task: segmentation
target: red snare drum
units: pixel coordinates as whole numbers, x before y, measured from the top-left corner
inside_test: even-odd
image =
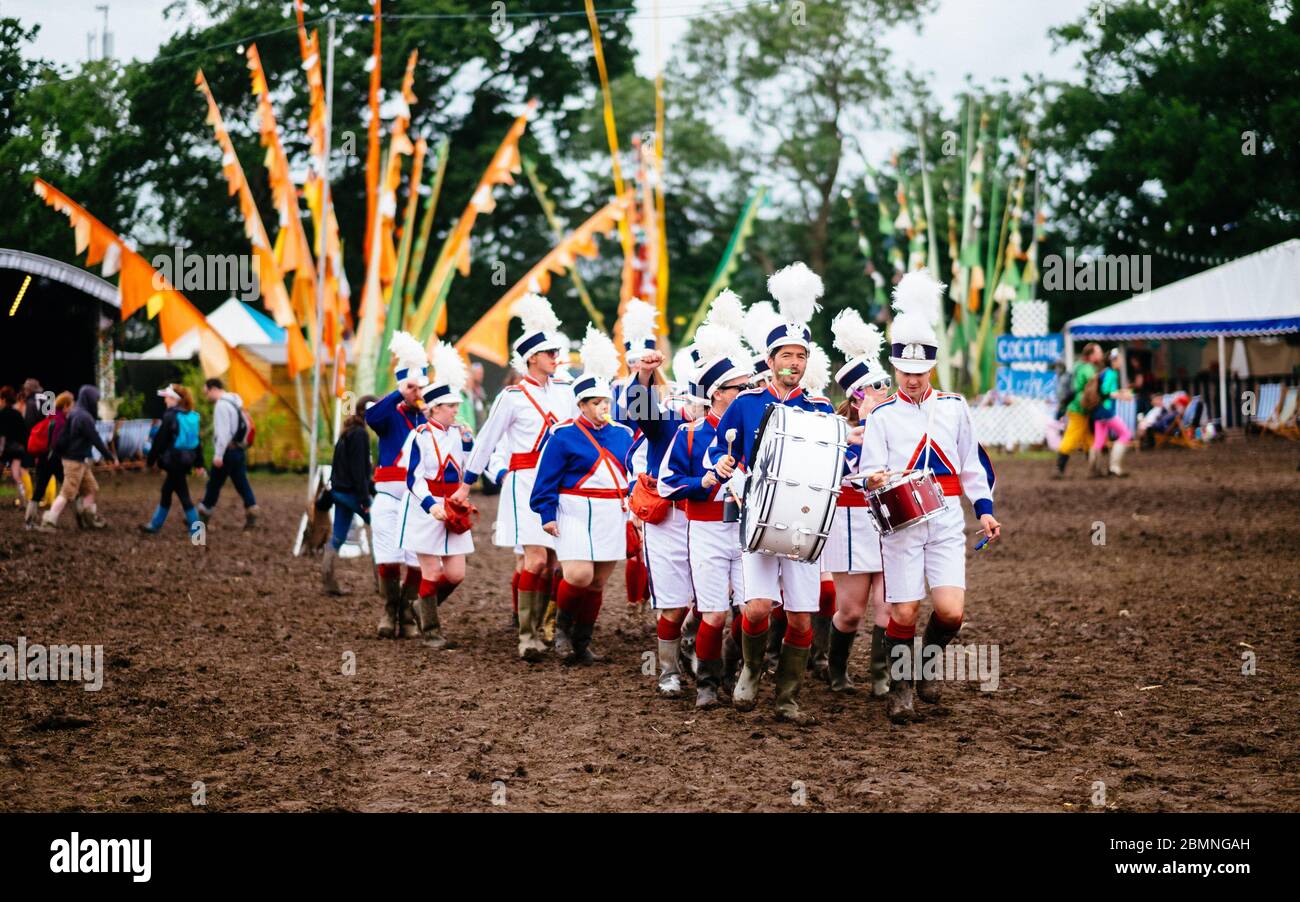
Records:
[[[915,470],[892,476],[886,484],[868,495],[869,508],[881,534],[888,535],[926,521],[943,512],[945,507],[944,494],[938,482],[930,471]]]

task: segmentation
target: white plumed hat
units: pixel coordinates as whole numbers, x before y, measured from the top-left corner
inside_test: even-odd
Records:
[[[639,299],[633,299],[628,302],[622,317],[624,353],[627,363],[631,365],[647,353],[656,349],[656,338],[658,311],[656,307]]]
[[[612,340],[593,324],[589,324],[581,348],[583,374],[573,382],[573,390],[576,400],[580,401],[592,398],[612,398],[612,392],[610,381],[617,374],[619,363],[618,351]]]
[[[525,362],[534,354],[546,351],[562,351],[558,336],[560,323],[548,299],[536,293],[528,293],[515,302],[511,310],[512,316],[520,318],[523,326],[522,334],[513,344],[513,352],[520,362]]]
[[[395,379],[399,386],[408,382],[418,386],[427,385],[427,376],[428,358],[424,348],[419,341],[407,332],[399,331],[393,333],[388,349],[395,355],[394,373]]]
[[[832,320],[831,329],[834,336],[833,344],[845,357],[846,362],[835,375],[836,381],[847,394],[864,384],[889,378],[878,359],[885,338],[876,324],[866,323],[856,309],[849,308],[842,311]]]
[[[461,402],[461,392],[468,380],[468,369],[462,357],[453,345],[439,340],[432,351],[433,380],[421,393],[424,403],[429,406],[444,404],[457,404]]]
[[[927,372],[935,367],[937,360],[938,340],[934,324],[939,320],[944,287],[926,269],[909,272],[903,276],[893,290],[893,307],[897,313],[890,327],[890,362],[900,371],[917,374]]]
[[[795,262],[770,275],[767,285],[769,293],[776,300],[782,322],[767,335],[763,348],[769,356],[782,346],[796,345],[808,350],[811,342],[811,333],[808,327],[813,315],[819,308],[817,302],[824,292],[822,279],[802,262]]]

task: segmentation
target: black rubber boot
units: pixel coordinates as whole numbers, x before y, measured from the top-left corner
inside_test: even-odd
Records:
[[[400,578],[396,575],[382,578],[381,583],[385,598],[385,608],[378,627],[378,634],[380,638],[396,638],[402,604],[402,590]]]
[[[879,626],[873,626],[872,634],[870,664],[870,672],[872,680],[872,696],[883,697],[889,692],[890,679],[886,645],[885,627]]]
[[[729,695],[733,692],[743,660],[741,647],[728,629],[723,639],[722,660],[723,667],[721,681],[723,691]]]
[[[763,662],[763,669],[765,673],[774,673],[778,665],[787,624],[786,620],[781,620],[779,626],[774,623],[769,627]]]
[[[588,666],[596,662],[596,658],[590,647],[595,624],[575,622],[571,633],[573,652],[565,659],[564,663],[569,665]]]
[[[710,709],[718,706],[720,702],[718,691],[723,677],[723,661],[719,659],[698,659],[696,709]]]
[[[927,624],[922,640],[923,668],[924,674],[926,657],[932,654],[938,654],[942,662],[943,651],[960,630],[960,623],[956,629],[948,629],[938,622],[932,612]],[[918,697],[930,704],[937,704],[940,699],[940,681],[922,677],[916,688]],[[937,647],[938,651],[933,651]]]
[[[574,619],[571,613],[557,610],[554,639],[554,651],[563,661],[573,654],[572,632],[574,625]]]
[[[892,723],[905,724],[916,718],[912,680],[912,639],[898,639],[885,635],[886,659],[891,669],[891,683],[887,698],[887,715]],[[901,667],[906,663],[906,676],[894,680],[892,671],[895,666]],[[896,659],[894,655],[894,648],[903,647],[907,649],[907,653]]]
[[[856,692],[856,687],[848,673],[848,663],[856,633],[852,632],[842,632],[832,624],[829,638],[828,661],[828,671],[830,688],[832,692],[852,694]]]
[[[813,636],[811,650],[808,660],[808,669],[818,680],[829,681],[829,665],[828,658],[830,639],[832,628],[832,617],[819,614],[813,614],[812,623]]]

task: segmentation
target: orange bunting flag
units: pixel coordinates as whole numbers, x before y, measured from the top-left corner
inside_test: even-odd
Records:
[[[382,71],[381,58],[381,0],[373,0],[373,19],[374,29],[372,54],[365,64],[370,76],[368,104],[369,108],[368,139],[366,167],[367,211],[364,254],[368,261],[371,253],[371,233],[378,201],[381,163],[380,156],[381,131],[380,110],[380,94]]]
[[[523,171],[518,145],[527,126],[529,116],[536,108],[537,100],[530,100],[526,112],[517,118],[495,153],[470,200],[439,255],[430,278],[425,287],[412,320],[412,331],[423,340],[430,340],[429,322],[440,297],[453,264],[463,276],[469,274],[471,261],[469,237],[478,214],[491,212],[495,207],[493,187],[499,184],[514,185],[514,176]],[[439,311],[437,334],[442,334],[446,329],[444,305]]]
[[[456,346],[464,357],[472,354],[501,366],[508,366],[510,355],[508,336],[508,327],[514,302],[527,292],[546,293],[549,289],[552,275],[563,275],[574,266],[578,257],[592,258],[598,255],[597,235],[611,235],[635,208],[636,199],[633,190],[629,192],[609,203],[568,235],[501,298],[465,334]]]
[[[206,99],[208,110],[206,121],[213,129],[222,154],[223,172],[227,180],[229,193],[238,197],[246,235],[250,240],[257,265],[263,303],[276,323],[287,332],[287,365],[291,378],[311,366],[313,358],[303,339],[281,271],[254,199],[217,105],[201,69],[196,72],[195,82]]]
[[[118,287],[123,321],[142,307],[151,308],[158,318],[164,342],[170,347],[186,334],[197,328],[200,348],[199,357],[206,378],[225,376],[232,389],[240,394],[249,407],[271,390],[270,384],[237,349],[227,343],[211,326],[201,312],[139,254],[127,246],[118,235],[57,189],[42,179],[35,178],[33,192],[50,207],[68,217],[77,237],[78,253],[99,247],[106,271],[111,259],[115,268],[120,265]]]

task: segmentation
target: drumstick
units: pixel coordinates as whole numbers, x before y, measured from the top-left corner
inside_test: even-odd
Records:
[[[985,547],[991,540],[991,536],[986,535],[978,542],[974,548],[974,551],[978,551]]]
[[[725,434],[725,438],[727,442],[728,452],[728,456],[732,458],[732,445],[737,435],[737,429],[731,428]]]

